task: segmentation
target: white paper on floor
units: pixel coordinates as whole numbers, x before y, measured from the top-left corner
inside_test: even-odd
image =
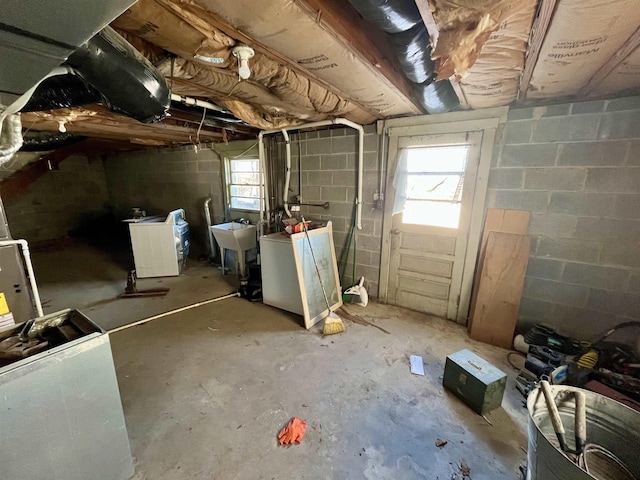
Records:
[[[425,375],[424,370],[424,366],[422,356],[412,355],[410,357],[410,369],[412,374],[422,375],[423,376]]]

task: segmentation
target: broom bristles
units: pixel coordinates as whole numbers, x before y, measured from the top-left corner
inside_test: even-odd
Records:
[[[328,316],[325,318],[323,330],[323,334],[326,335],[341,333],[345,331],[345,327],[343,322],[341,318],[333,312],[330,311]]]

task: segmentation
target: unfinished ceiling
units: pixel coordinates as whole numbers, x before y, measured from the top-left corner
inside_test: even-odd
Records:
[[[407,0],[392,2],[385,0],[266,0],[257,5],[253,0],[140,0],[110,24],[158,69],[174,94],[205,100],[220,107],[219,117],[212,120],[198,110],[180,108],[173,102],[167,118],[158,123],[144,124],[96,105],[22,114],[23,128],[57,131],[62,120],[68,133],[146,145],[161,145],[223,141],[255,135],[255,129],[281,128],[340,116],[364,125],[379,119],[465,109],[476,109],[517,103],[525,105],[635,93],[640,87],[640,11],[637,0],[596,1],[592,0]],[[254,49],[249,80],[240,80],[233,47],[243,43]]]

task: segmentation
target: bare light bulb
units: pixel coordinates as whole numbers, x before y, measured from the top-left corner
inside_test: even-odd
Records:
[[[249,59],[253,57],[255,53],[252,48],[243,44],[241,44],[233,48],[232,53],[238,60],[238,72],[240,79],[245,80],[249,78],[251,74],[251,71],[249,65]]]
[[[240,59],[239,62],[239,66],[238,70],[239,76],[241,79],[245,80],[249,78],[251,74],[251,71],[248,64],[248,60],[246,59]]]

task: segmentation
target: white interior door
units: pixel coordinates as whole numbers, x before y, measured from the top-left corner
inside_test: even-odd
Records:
[[[396,197],[393,210],[402,212],[393,214],[390,231],[390,249],[387,294],[387,302],[430,314],[454,320],[458,318],[462,282],[480,154],[483,131],[473,132],[396,137],[391,151],[397,152],[396,166],[393,181]]]

